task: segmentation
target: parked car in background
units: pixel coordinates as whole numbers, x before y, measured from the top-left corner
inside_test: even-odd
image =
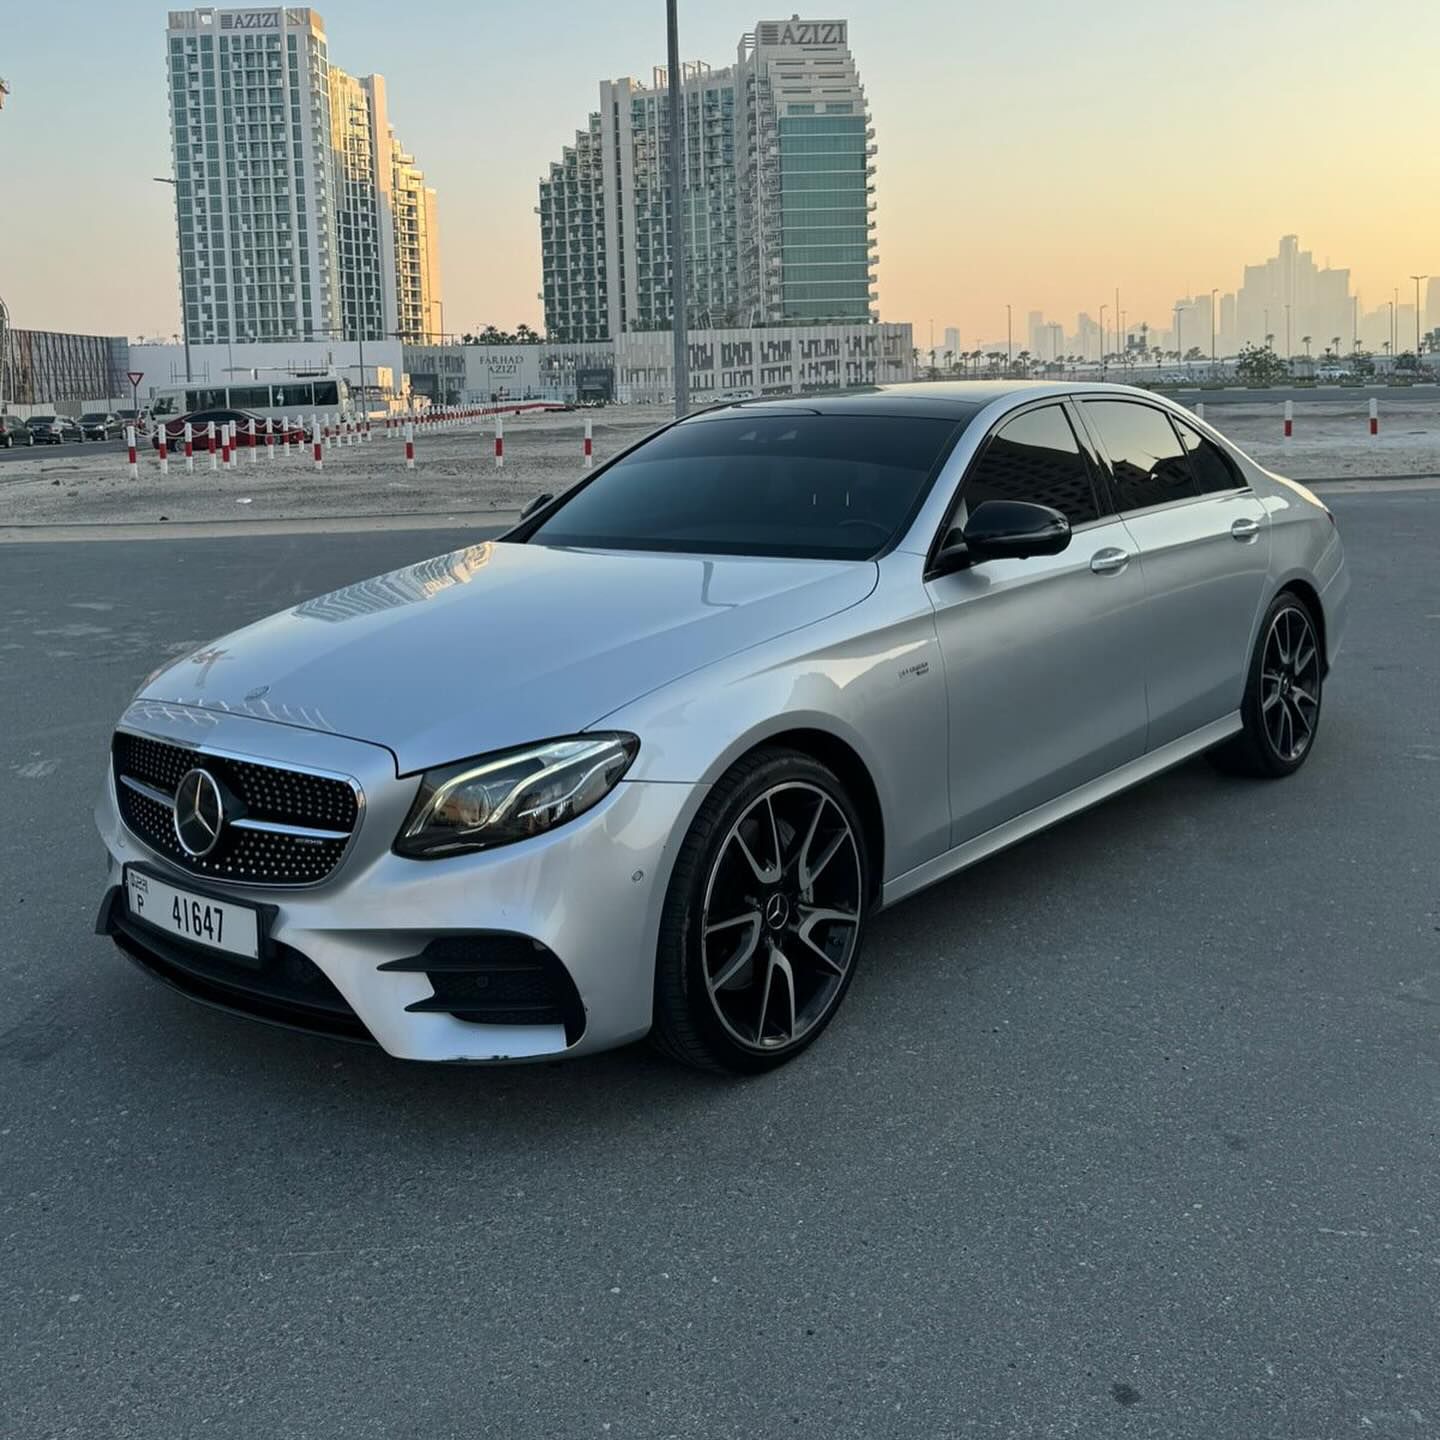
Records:
[[[81,435],[77,422],[70,416],[53,415],[33,416],[26,422],[34,443],[59,445],[65,441],[80,441]]]
[[[33,434],[24,420],[14,414],[0,414],[0,448],[13,448],[17,446],[31,446],[35,443]]]
[[[123,426],[117,414],[102,412],[87,412],[80,417],[78,424],[82,440],[105,440],[118,438],[123,435]]]
[[[147,410],[121,409],[114,413],[122,435],[125,426],[131,424],[135,425],[137,436],[147,434],[149,427],[149,418]]]
[[[191,425],[193,442],[198,447],[203,444],[211,421],[215,426],[218,447],[221,427],[226,421],[236,425],[235,440],[237,447],[247,447],[253,444],[264,445],[266,420],[246,411],[231,409],[213,409],[198,411],[158,422],[151,437],[152,448],[158,449],[162,425],[168,448],[173,449],[183,444],[185,426],[187,422]],[[276,443],[303,443],[306,437],[302,426],[293,422],[282,437],[280,421],[271,421]],[[251,428],[252,422],[255,427],[253,441]]]

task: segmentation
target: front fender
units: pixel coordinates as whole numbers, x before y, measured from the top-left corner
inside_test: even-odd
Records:
[[[640,736],[642,745],[630,775],[637,780],[712,785],[749,750],[799,730],[819,731],[844,743],[859,757],[875,787],[884,828],[886,880],[932,858],[949,842],[948,705],[934,619],[920,579],[924,558],[895,551],[881,562],[881,581],[867,600],[835,616],[760,645],[673,682],[597,720],[595,728],[628,730]]]

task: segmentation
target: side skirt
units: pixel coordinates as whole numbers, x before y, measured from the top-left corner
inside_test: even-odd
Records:
[[[889,906],[1016,843],[1054,825],[1195,756],[1240,731],[1243,725],[1238,709],[1228,715],[989,830],[887,882],[882,891],[881,908]]]

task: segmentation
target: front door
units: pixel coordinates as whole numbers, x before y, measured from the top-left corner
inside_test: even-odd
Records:
[[[926,582],[936,620],[949,697],[949,783],[952,819],[951,844],[956,846],[1139,757],[1144,751],[1147,717],[1141,644],[1146,600],[1130,534],[1101,498],[1087,437],[1083,448],[1065,404],[1049,400],[1001,420],[968,469],[945,529],[961,524],[980,502],[993,499],[1023,500],[1051,506],[1068,516],[1073,532],[1069,546],[1057,556],[985,561]]]

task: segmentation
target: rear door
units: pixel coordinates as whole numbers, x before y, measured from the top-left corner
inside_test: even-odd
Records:
[[[1194,426],[1143,400],[1086,398],[1077,405],[1105,457],[1117,506],[1139,554],[1145,581],[1148,622],[1143,643],[1150,722],[1147,748],[1153,750],[1236,711],[1242,700],[1249,649],[1269,567],[1268,513],[1223,450]]]
[[[1142,755],[1147,723],[1143,668],[1138,654],[1144,627],[1144,588],[1132,541],[1097,484],[1099,466],[1068,405],[1053,399],[1012,412],[998,422],[966,472],[941,537],[986,499],[1024,500],[1051,506],[1065,514],[1073,527],[1070,544],[1060,555],[987,561],[928,580],[949,695],[949,780],[952,819],[951,844],[958,845]]]

